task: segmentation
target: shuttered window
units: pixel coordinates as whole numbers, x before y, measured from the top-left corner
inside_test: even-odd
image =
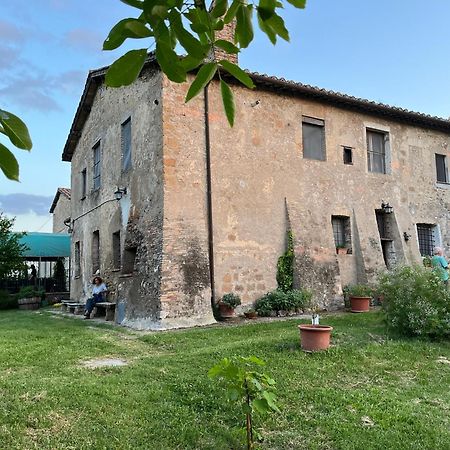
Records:
[[[447,183],[448,181],[448,177],[446,159],[446,155],[436,154],[435,153],[436,167],[437,182]]]
[[[131,118],[128,118],[121,126],[121,135],[122,157],[122,170],[125,171],[131,168],[132,162],[131,157],[132,159],[131,142]]]
[[[367,130],[367,145],[368,167],[369,172],[382,173],[386,173],[386,148],[388,140],[388,135],[387,133],[370,130]]]
[[[324,161],[326,160],[325,139],[325,128],[323,120],[303,116],[302,120],[303,152],[303,157],[307,159],[311,159]]]
[[[94,160],[93,169],[93,189],[95,190],[100,188],[101,184],[101,148],[100,141],[98,141],[93,148],[93,156]]]

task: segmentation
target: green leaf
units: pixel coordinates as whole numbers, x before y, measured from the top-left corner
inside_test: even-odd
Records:
[[[289,41],[289,33],[285,26],[284,21],[279,15],[275,14],[274,14],[267,20],[265,22],[273,31],[283,39],[287,41]]]
[[[172,10],[169,17],[172,29],[175,33],[177,38],[181,45],[187,52],[192,57],[201,59],[205,57],[206,53],[205,49],[200,42],[185,29],[182,23],[180,14],[174,10]]]
[[[295,7],[300,9],[304,9],[306,5],[306,0],[287,0],[288,2],[289,3]]]
[[[131,50],[117,60],[111,65],[106,73],[105,81],[108,86],[117,87],[130,85],[134,81],[135,81],[142,69],[147,55],[147,49],[140,49],[138,50]]]
[[[263,21],[259,11],[258,11],[257,15],[259,27],[267,36],[273,45],[275,45],[277,40],[277,36],[270,26],[269,26]]]
[[[10,150],[0,143],[0,168],[8,179],[16,181],[19,181],[19,166],[17,161],[15,157]]]
[[[248,357],[248,359],[249,361],[261,366],[265,365],[266,363],[262,360],[259,358],[255,356],[252,356]]]
[[[117,23],[111,30],[108,36],[103,44],[103,50],[112,50],[117,48],[128,38],[133,38],[137,39],[142,38],[146,38],[152,36],[153,34],[145,25],[142,21],[132,18],[126,18]]]
[[[267,403],[270,408],[271,409],[277,412],[281,412],[275,402],[276,396],[272,392],[264,391],[263,393],[263,397],[266,399]]]
[[[239,0],[233,0],[233,1],[224,18],[224,23],[227,24],[231,22],[236,16],[238,10],[241,5],[241,1]]]
[[[275,0],[260,0],[260,2],[257,8],[257,9],[261,16],[263,20],[266,20],[270,18],[275,12],[276,7],[277,5],[277,1]]]
[[[230,54],[235,54],[239,53],[240,50],[235,45],[228,41],[227,40],[219,39],[214,42],[215,46],[220,48],[226,52]]]
[[[193,57],[188,55],[181,59],[180,62],[181,65],[186,72],[188,72],[196,68],[203,62],[203,58],[195,58]]]
[[[179,83],[186,81],[186,70],[183,66],[178,56],[166,40],[157,41],[155,54],[158,62],[162,70],[170,80]]]
[[[3,128],[3,134],[7,135],[11,142],[17,147],[21,149],[27,150],[31,150],[32,146],[32,143],[27,126],[25,124],[20,118],[9,112],[4,110],[0,110],[0,124]]]
[[[258,412],[263,414],[268,412],[270,409],[268,403],[266,399],[255,399],[254,401],[253,399],[252,405]]]
[[[190,87],[186,96],[185,102],[189,101],[199,93],[211,80],[214,76],[217,70],[217,64],[212,62],[206,64],[202,66],[198,72],[196,77],[192,83]]]
[[[212,17],[217,18],[221,17],[226,13],[228,6],[228,0],[216,0],[214,6],[214,7],[211,13]]]
[[[248,74],[237,65],[227,60],[222,60],[218,62],[224,69],[248,88],[253,89],[255,86],[252,80]]]
[[[237,11],[236,18],[236,29],[235,34],[237,42],[239,42],[241,48],[246,48],[252,42],[254,35],[253,33],[252,16],[253,9],[251,5],[245,6],[241,4]]]
[[[234,123],[235,113],[235,106],[233,93],[229,86],[222,79],[220,82],[221,90],[221,94],[225,113],[230,126],[233,127]]]
[[[144,4],[142,1],[138,0],[119,0],[122,2],[128,5],[139,9],[143,9],[144,8]]]

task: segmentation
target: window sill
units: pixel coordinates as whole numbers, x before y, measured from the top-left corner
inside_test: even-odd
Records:
[[[119,278],[132,278],[134,274],[133,273],[129,273],[127,274],[123,274],[119,275]]]
[[[445,189],[450,189],[450,183],[448,182],[436,182],[435,184],[436,188]]]
[[[114,273],[120,272],[122,270],[119,268],[115,269],[112,269],[111,272]]]

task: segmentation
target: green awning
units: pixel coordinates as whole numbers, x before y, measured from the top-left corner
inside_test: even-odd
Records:
[[[24,258],[40,258],[44,259],[47,258],[70,257],[70,234],[41,233],[31,232],[21,238],[20,242],[26,245],[29,249],[24,252]]]

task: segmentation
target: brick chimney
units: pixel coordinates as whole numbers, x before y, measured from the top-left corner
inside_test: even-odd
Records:
[[[221,39],[229,41],[229,42],[234,43],[234,35],[236,26],[236,22],[234,19],[231,23],[225,24],[223,29],[215,32],[216,39]],[[229,54],[219,48],[215,48],[215,55],[217,59],[225,59],[235,64],[238,64],[238,54]]]

